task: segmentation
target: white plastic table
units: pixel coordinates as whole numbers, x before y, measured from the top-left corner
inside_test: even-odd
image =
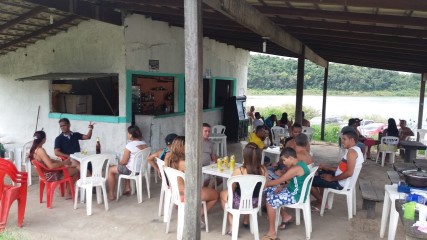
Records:
[[[280,147],[269,147],[265,149],[262,152],[261,160],[261,164],[264,164],[264,161],[265,153],[268,153],[276,156],[276,162],[279,162],[280,154]]]
[[[390,214],[389,228],[388,235],[388,239],[391,240],[395,239],[396,230],[399,217],[399,213],[396,211],[395,204],[395,200],[397,199],[401,199],[403,198],[405,194],[403,193],[399,193],[397,190],[397,184],[392,184],[394,185],[385,185],[385,192],[383,208],[382,215],[380,233],[380,237],[383,238],[384,236],[387,220],[388,222],[388,217]]]
[[[202,167],[202,173],[220,177],[224,178],[223,179],[223,188],[224,190],[227,188],[226,179],[230,178],[231,177],[233,172],[228,168],[224,168],[224,169],[222,172],[218,170],[217,164],[215,163],[213,164]],[[235,169],[240,167],[243,165],[240,163],[235,163]]]
[[[75,160],[79,162],[80,163],[84,158],[97,154],[93,151],[88,151],[87,154],[82,154],[81,152],[77,152],[73,154],[70,154],[70,158]],[[102,154],[112,155],[113,156],[110,160],[110,165],[117,165],[118,163],[117,154],[113,152],[102,152]],[[85,194],[85,190],[86,189],[82,188],[80,190],[80,201],[83,202],[84,202]],[[98,187],[97,190],[97,195],[100,196],[98,193]],[[80,171],[80,174],[84,173],[82,172],[84,171]],[[108,176],[108,172],[107,171],[106,176]],[[105,170],[108,171],[108,168]],[[82,178],[82,175],[79,177]]]
[[[81,152],[77,152],[73,154],[70,155],[70,158],[75,160],[79,162],[81,162],[84,158],[97,154],[93,151],[88,151],[87,154],[82,154]],[[118,163],[118,157],[116,153],[112,152],[102,152],[102,154],[112,155],[113,157],[114,158],[110,159],[110,165],[117,165]]]
[[[217,148],[217,155],[220,156],[227,156],[227,137],[225,134],[211,133],[209,137],[209,139],[213,141],[214,143],[219,145]],[[220,151],[221,153],[223,155],[220,155]]]

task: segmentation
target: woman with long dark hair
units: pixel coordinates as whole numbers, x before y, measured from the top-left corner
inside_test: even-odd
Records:
[[[388,121],[388,127],[383,132],[383,136],[390,136],[399,137],[399,133],[395,119],[391,118],[389,118]]]
[[[108,196],[109,200],[115,200],[114,193],[115,183],[116,179],[115,176],[119,174],[129,175],[133,172],[130,169],[132,168],[136,153],[145,148],[149,146],[142,140],[142,135],[140,130],[138,126],[128,126],[128,137],[129,141],[126,145],[121,160],[117,166],[110,166],[108,172],[109,176],[108,177]],[[130,181],[126,179],[125,184],[125,189],[123,195],[130,195]]]
[[[249,142],[243,150],[243,165],[240,167],[234,170],[232,176],[245,175],[249,174],[256,175],[260,175],[265,176],[268,180],[268,174],[267,170],[265,166],[261,164],[261,157],[262,153],[255,143]],[[240,201],[240,193],[241,195],[240,186],[236,183],[233,187],[233,208],[238,208]],[[253,205],[257,207],[259,199],[258,199],[260,189],[261,185],[262,184],[258,184],[255,188],[253,195]],[[228,198],[228,192],[229,191],[225,190],[220,193],[221,204],[222,208],[224,208]],[[249,216],[245,215],[243,219],[243,225],[245,228],[249,228]],[[228,218],[230,225],[230,229],[232,229],[232,215],[228,213]],[[231,235],[231,231],[229,229],[226,234]]]
[[[174,139],[171,146],[170,154],[166,156],[165,161],[165,165],[169,167],[173,168],[185,173],[185,136],[179,136]],[[218,192],[214,189],[206,187],[202,187],[201,192],[201,200],[206,201],[206,205],[207,211],[214,207],[218,199]],[[185,184],[180,178],[178,183],[179,189],[181,196],[184,196],[185,190]],[[202,220],[202,226],[205,224]],[[204,219],[202,215],[201,220]]]
[[[51,159],[43,147],[43,146],[46,141],[46,133],[43,131],[36,131],[33,136],[34,139],[33,144],[30,150],[29,158],[32,160],[36,160],[49,169],[53,169],[63,167],[67,167],[70,176],[74,177],[79,175],[79,169],[75,166],[71,166],[71,162],[70,159],[63,160],[65,161]],[[63,170],[57,170],[59,171],[45,172],[44,173],[47,181],[55,181],[59,180],[63,178]]]

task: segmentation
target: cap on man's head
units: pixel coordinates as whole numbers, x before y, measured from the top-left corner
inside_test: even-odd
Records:
[[[170,133],[172,134],[168,134],[165,139],[166,145],[171,145],[173,141],[178,135],[174,133]]]
[[[356,123],[357,122],[359,122],[363,121],[363,119],[355,118]]]
[[[355,122],[356,124],[356,119],[352,118],[350,118],[348,122],[349,127],[350,126],[354,124]]]

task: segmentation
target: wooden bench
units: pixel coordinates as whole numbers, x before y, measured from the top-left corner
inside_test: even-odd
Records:
[[[361,193],[363,200],[363,204],[362,209],[367,210],[367,218],[371,219],[375,219],[375,208],[376,202],[382,202],[384,199],[384,195],[381,191],[377,191],[370,180],[359,179],[359,185]]]
[[[387,171],[388,176],[391,182],[391,184],[398,184],[401,180],[400,176],[399,175],[396,171]]]

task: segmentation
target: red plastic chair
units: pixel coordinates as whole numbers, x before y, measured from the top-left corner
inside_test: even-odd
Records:
[[[73,200],[74,198],[74,186],[73,181],[68,172],[68,170],[66,167],[50,169],[46,167],[36,160],[31,161],[35,167],[36,171],[38,172],[40,183],[40,203],[42,203],[43,199],[44,189],[46,185],[47,199],[47,208],[52,208],[52,201],[55,190],[55,189],[58,185],[60,186],[61,196],[63,197],[65,193],[65,184],[67,184],[68,182],[71,191],[72,197]],[[63,179],[56,181],[47,181],[45,177],[44,172],[53,172],[55,171],[63,171]]]
[[[14,200],[18,200],[18,226],[22,227],[25,212],[27,196],[27,186],[28,174],[25,172],[18,172],[14,164],[6,159],[0,158],[0,231],[5,229],[10,208]],[[8,185],[4,183],[7,175],[14,184],[15,185]]]

